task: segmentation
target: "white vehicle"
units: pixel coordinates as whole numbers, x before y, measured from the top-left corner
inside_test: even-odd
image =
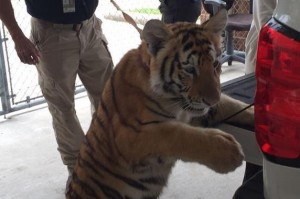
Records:
[[[299,16],[300,0],[278,0],[273,16],[260,31],[258,47],[256,70],[255,75],[246,76],[232,81],[223,86],[224,91],[239,96],[250,96],[250,101],[255,94],[255,133],[250,131],[231,126],[226,125],[221,128],[233,133],[243,146],[245,153],[247,162],[262,166],[262,194],[265,199],[300,199],[300,20]],[[249,199],[258,199],[251,197],[251,189],[248,189]],[[260,183],[258,179],[253,183]]]

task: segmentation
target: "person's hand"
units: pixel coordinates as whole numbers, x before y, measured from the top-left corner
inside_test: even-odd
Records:
[[[15,48],[16,51],[18,56],[20,59],[20,61],[26,64],[36,64],[39,62],[40,52],[36,47],[24,34],[20,35],[16,38],[14,38]]]

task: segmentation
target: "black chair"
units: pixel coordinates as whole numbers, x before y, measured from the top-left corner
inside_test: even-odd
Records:
[[[237,13],[229,14],[228,16],[228,20],[227,25],[225,29],[225,50],[220,60],[221,64],[228,62],[228,65],[232,65],[232,61],[237,61],[243,63],[245,63],[245,52],[234,50],[233,43],[233,32],[236,31],[249,31],[253,17],[252,14],[252,0],[250,2],[250,4],[249,13]],[[202,0],[203,6],[206,12],[210,14],[210,15],[214,15],[219,9],[223,7],[227,9],[228,10],[233,6],[234,2],[234,0]]]

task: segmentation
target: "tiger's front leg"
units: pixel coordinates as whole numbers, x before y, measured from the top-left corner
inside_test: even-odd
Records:
[[[231,122],[237,124],[244,125],[249,127],[253,127],[254,125],[254,110],[253,106],[246,108],[248,105],[241,101],[234,99],[231,97],[224,94],[223,95],[222,93],[220,102],[217,106],[217,115],[216,119],[220,121],[229,118],[227,122]],[[233,117],[229,117],[233,115],[236,115]]]
[[[208,114],[202,117],[197,117],[192,119],[191,124],[194,126],[214,126],[220,123],[231,123],[233,124],[247,127],[252,128],[254,127],[254,109],[252,106],[248,107],[248,105],[241,101],[232,98],[222,93],[220,102],[215,105]]]
[[[128,132],[122,131],[116,138],[116,143],[123,156],[130,162],[134,162],[142,160],[146,158],[159,156],[164,157],[171,157],[185,161],[197,162],[203,164],[217,172],[222,173],[226,173],[234,170],[243,163],[244,156],[240,145],[232,136],[217,129],[209,128],[203,128],[193,127],[183,123],[172,121],[174,122],[166,122],[158,124],[151,124],[143,127],[142,131],[137,134],[133,134],[128,129]]]

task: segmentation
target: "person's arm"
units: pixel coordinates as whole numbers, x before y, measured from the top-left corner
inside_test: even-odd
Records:
[[[15,48],[18,55],[20,59],[23,63],[30,64],[34,64],[38,63],[40,55],[39,52],[32,42],[25,36],[18,24],[15,18],[14,11],[11,2],[11,0],[0,0],[0,18],[1,20],[7,28],[12,37],[13,40],[15,44]]]
[[[18,25],[14,15],[14,13],[11,2],[10,0],[0,0],[0,18],[4,24],[7,28],[11,35],[13,39],[13,40],[24,35],[22,31]]]

